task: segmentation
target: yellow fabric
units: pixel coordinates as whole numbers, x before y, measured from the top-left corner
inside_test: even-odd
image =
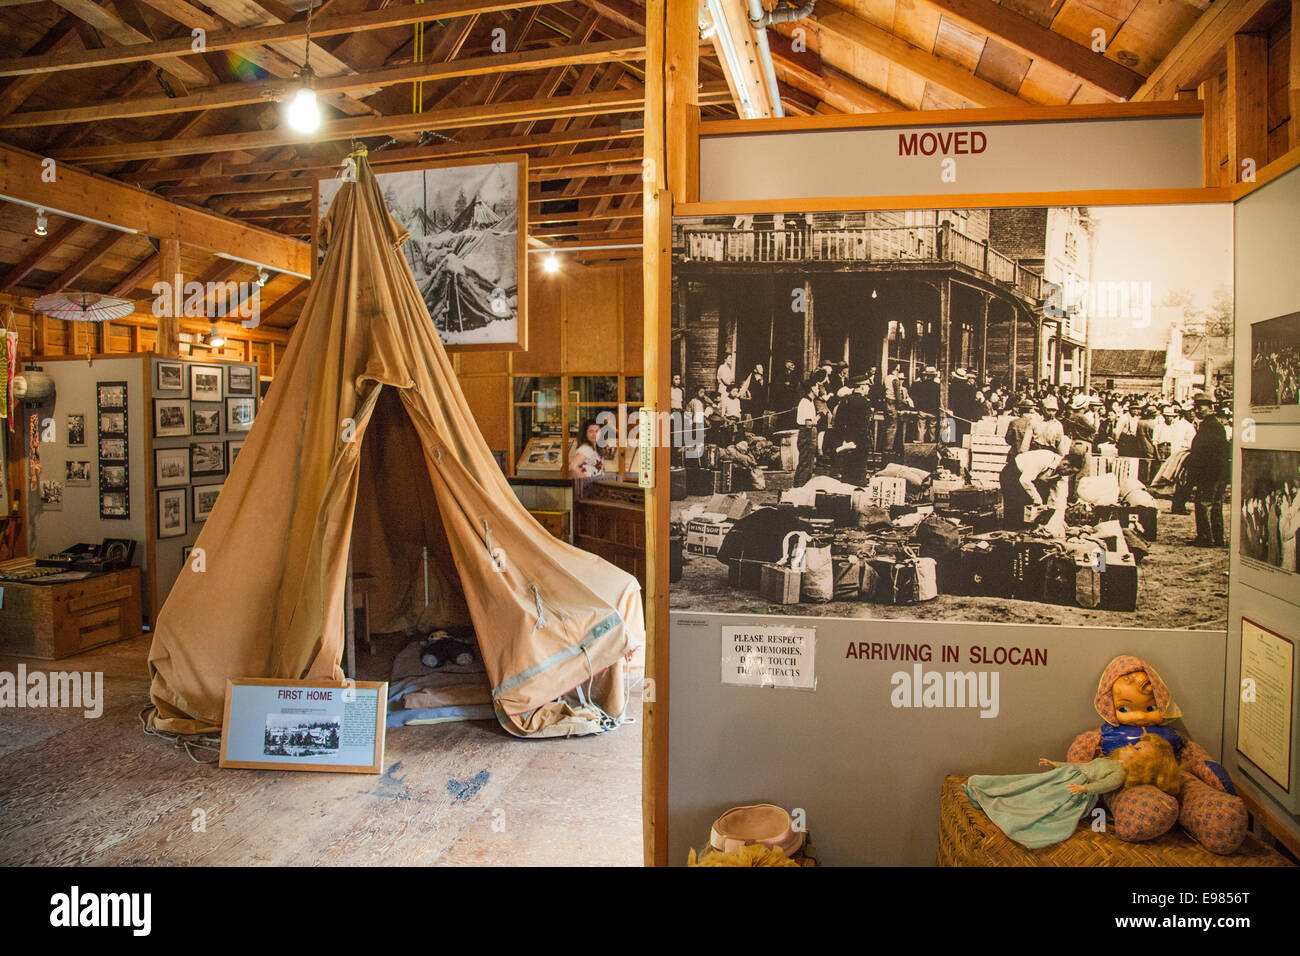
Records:
[[[256,677],[341,679],[346,565],[355,521],[355,572],[372,574],[378,614],[407,622],[453,621],[467,610],[476,630],[499,719],[512,734],[542,737],[599,731],[602,713],[619,718],[625,706],[624,658],[645,636],[640,591],[636,579],[601,559],[553,538],[519,504],[477,428],[400,249],[408,235],[388,213],[371,171],[360,159],[355,183],[344,183],[320,229],[328,247],[271,390],[196,544],[205,553],[205,571],[186,565],[160,612],[150,653],[152,726],[179,733],[210,732],[221,724],[226,680]],[[423,607],[421,548],[429,547],[431,607]]]

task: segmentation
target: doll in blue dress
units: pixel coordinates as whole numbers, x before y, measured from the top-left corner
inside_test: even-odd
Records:
[[[972,804],[983,810],[1008,837],[1031,849],[1045,847],[1069,839],[1081,819],[1095,807],[1100,794],[1149,783],[1168,793],[1177,794],[1181,787],[1181,773],[1172,748],[1167,740],[1154,734],[1145,734],[1133,743],[1116,749],[1110,755],[1083,763],[1057,762],[1043,757],[1038,765],[1052,768],[1042,773],[1011,775],[973,775],[963,787]]]

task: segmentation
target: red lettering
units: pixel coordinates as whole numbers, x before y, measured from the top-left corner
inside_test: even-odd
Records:
[[[967,144],[967,140],[970,134],[966,132],[958,132],[954,138],[954,153],[959,154],[964,154],[970,152]]]
[[[937,138],[940,145],[941,152],[945,154],[948,152],[953,140],[954,135],[951,131],[946,134],[942,134]]]
[[[971,148],[970,153],[977,154],[984,152],[986,145],[986,139],[985,134],[979,131],[973,131],[971,134]],[[976,141],[978,137],[978,146],[976,146]]]
[[[921,135],[919,139],[919,146],[921,153],[928,156],[933,154],[936,150],[937,146],[937,140],[934,134],[928,132]],[[928,149],[926,145],[927,138],[929,142]]]
[[[915,155],[917,147],[917,134],[913,133],[909,135],[900,133],[899,136],[899,155]]]

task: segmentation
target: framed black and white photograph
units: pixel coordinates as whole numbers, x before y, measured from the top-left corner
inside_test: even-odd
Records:
[[[67,414],[67,445],[72,446],[82,446],[86,445],[85,414]]]
[[[256,382],[254,374],[254,369],[248,366],[230,365],[227,369],[227,393],[231,395],[254,395]]]
[[[99,413],[99,432],[101,436],[120,436],[126,434],[126,411],[107,411]]]
[[[233,469],[234,463],[244,444],[244,439],[232,440],[227,441],[227,453],[228,469]]]
[[[128,468],[126,463],[119,464],[100,464],[100,485],[103,490],[125,490],[129,489],[128,478]]]
[[[155,463],[156,467],[155,484],[158,487],[185,485],[189,484],[189,450],[186,446],[181,448],[155,449]]]
[[[375,176],[389,210],[411,236],[402,247],[439,338],[448,350],[527,349],[525,270],[527,156],[512,155],[486,159],[387,166]],[[334,178],[318,180],[318,214],[324,217],[343,182]]]
[[[1300,311],[1254,323],[1250,326],[1251,363],[1249,385],[1251,412],[1267,421],[1300,421]]]
[[[197,523],[205,521],[212,511],[222,488],[223,484],[196,485],[191,488],[192,496],[192,519]]]
[[[127,440],[122,438],[101,438],[99,444],[99,460],[105,461],[127,460]]]
[[[154,399],[154,437],[171,437],[186,436],[190,434],[189,399]]]
[[[256,397],[239,397],[226,399],[227,419],[226,431],[231,432],[247,432],[251,429],[256,413]]]
[[[155,390],[159,392],[173,392],[180,393],[185,391],[184,365],[179,362],[161,361],[156,364],[157,374]]]
[[[158,538],[182,537],[186,532],[186,488],[173,488],[171,489],[162,489],[157,492],[158,524]]]
[[[223,398],[222,371],[221,366],[190,365],[190,400],[197,402],[219,402]]]
[[[88,461],[67,460],[65,464],[65,485],[70,486],[89,486],[91,482],[91,475],[92,463]]]
[[[223,475],[226,471],[225,460],[225,444],[219,441],[214,442],[200,442],[189,445],[189,459],[190,477],[195,478],[216,475]]]
[[[97,403],[100,410],[109,409],[126,409],[127,382],[108,382],[106,383],[98,383],[97,390]]]
[[[57,511],[63,509],[63,503],[64,485],[63,481],[51,478],[41,478],[39,491],[42,509],[46,511]]]
[[[685,447],[673,453],[681,478],[670,515],[683,540],[684,570],[669,592],[675,611],[1226,631],[1229,502],[1206,502],[1200,520],[1186,476],[1230,473],[1230,430],[1234,353],[1233,214],[1230,204],[1185,205],[827,211],[676,218],[673,225],[673,347],[670,368]]]
[[[1241,517],[1238,550],[1244,560],[1255,567],[1279,570],[1293,575],[1297,573],[1297,546],[1300,535],[1300,451],[1247,448],[1242,449],[1242,478],[1239,496]]]
[[[122,491],[100,491],[100,519],[129,520],[130,516],[130,510],[129,495]]]
[[[221,433],[221,406],[203,407],[192,405],[192,435],[214,435]]]

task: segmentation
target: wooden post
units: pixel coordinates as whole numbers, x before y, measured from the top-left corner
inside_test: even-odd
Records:
[[[183,309],[183,281],[180,262],[179,241],[173,238],[160,239],[159,252],[159,276],[161,281],[170,285],[173,293],[168,297],[170,308],[163,310],[163,314],[158,316],[156,341],[154,351],[163,357],[178,358],[180,354],[180,319]]]
[[[1268,163],[1267,133],[1267,65],[1268,43],[1267,36],[1262,34],[1235,34],[1227,45],[1227,92],[1225,113],[1229,166],[1229,183],[1241,182],[1242,162],[1253,159],[1256,169]]]
[[[1289,36],[1289,70],[1288,93],[1290,120],[1288,126],[1289,149],[1300,148],[1300,0],[1292,0]]]
[[[1203,156],[1203,186],[1214,187],[1221,185],[1220,161],[1222,157],[1222,151],[1220,147],[1221,115],[1219,96],[1220,89],[1218,75],[1214,74],[1199,85],[1199,94],[1203,104],[1202,138]]]

